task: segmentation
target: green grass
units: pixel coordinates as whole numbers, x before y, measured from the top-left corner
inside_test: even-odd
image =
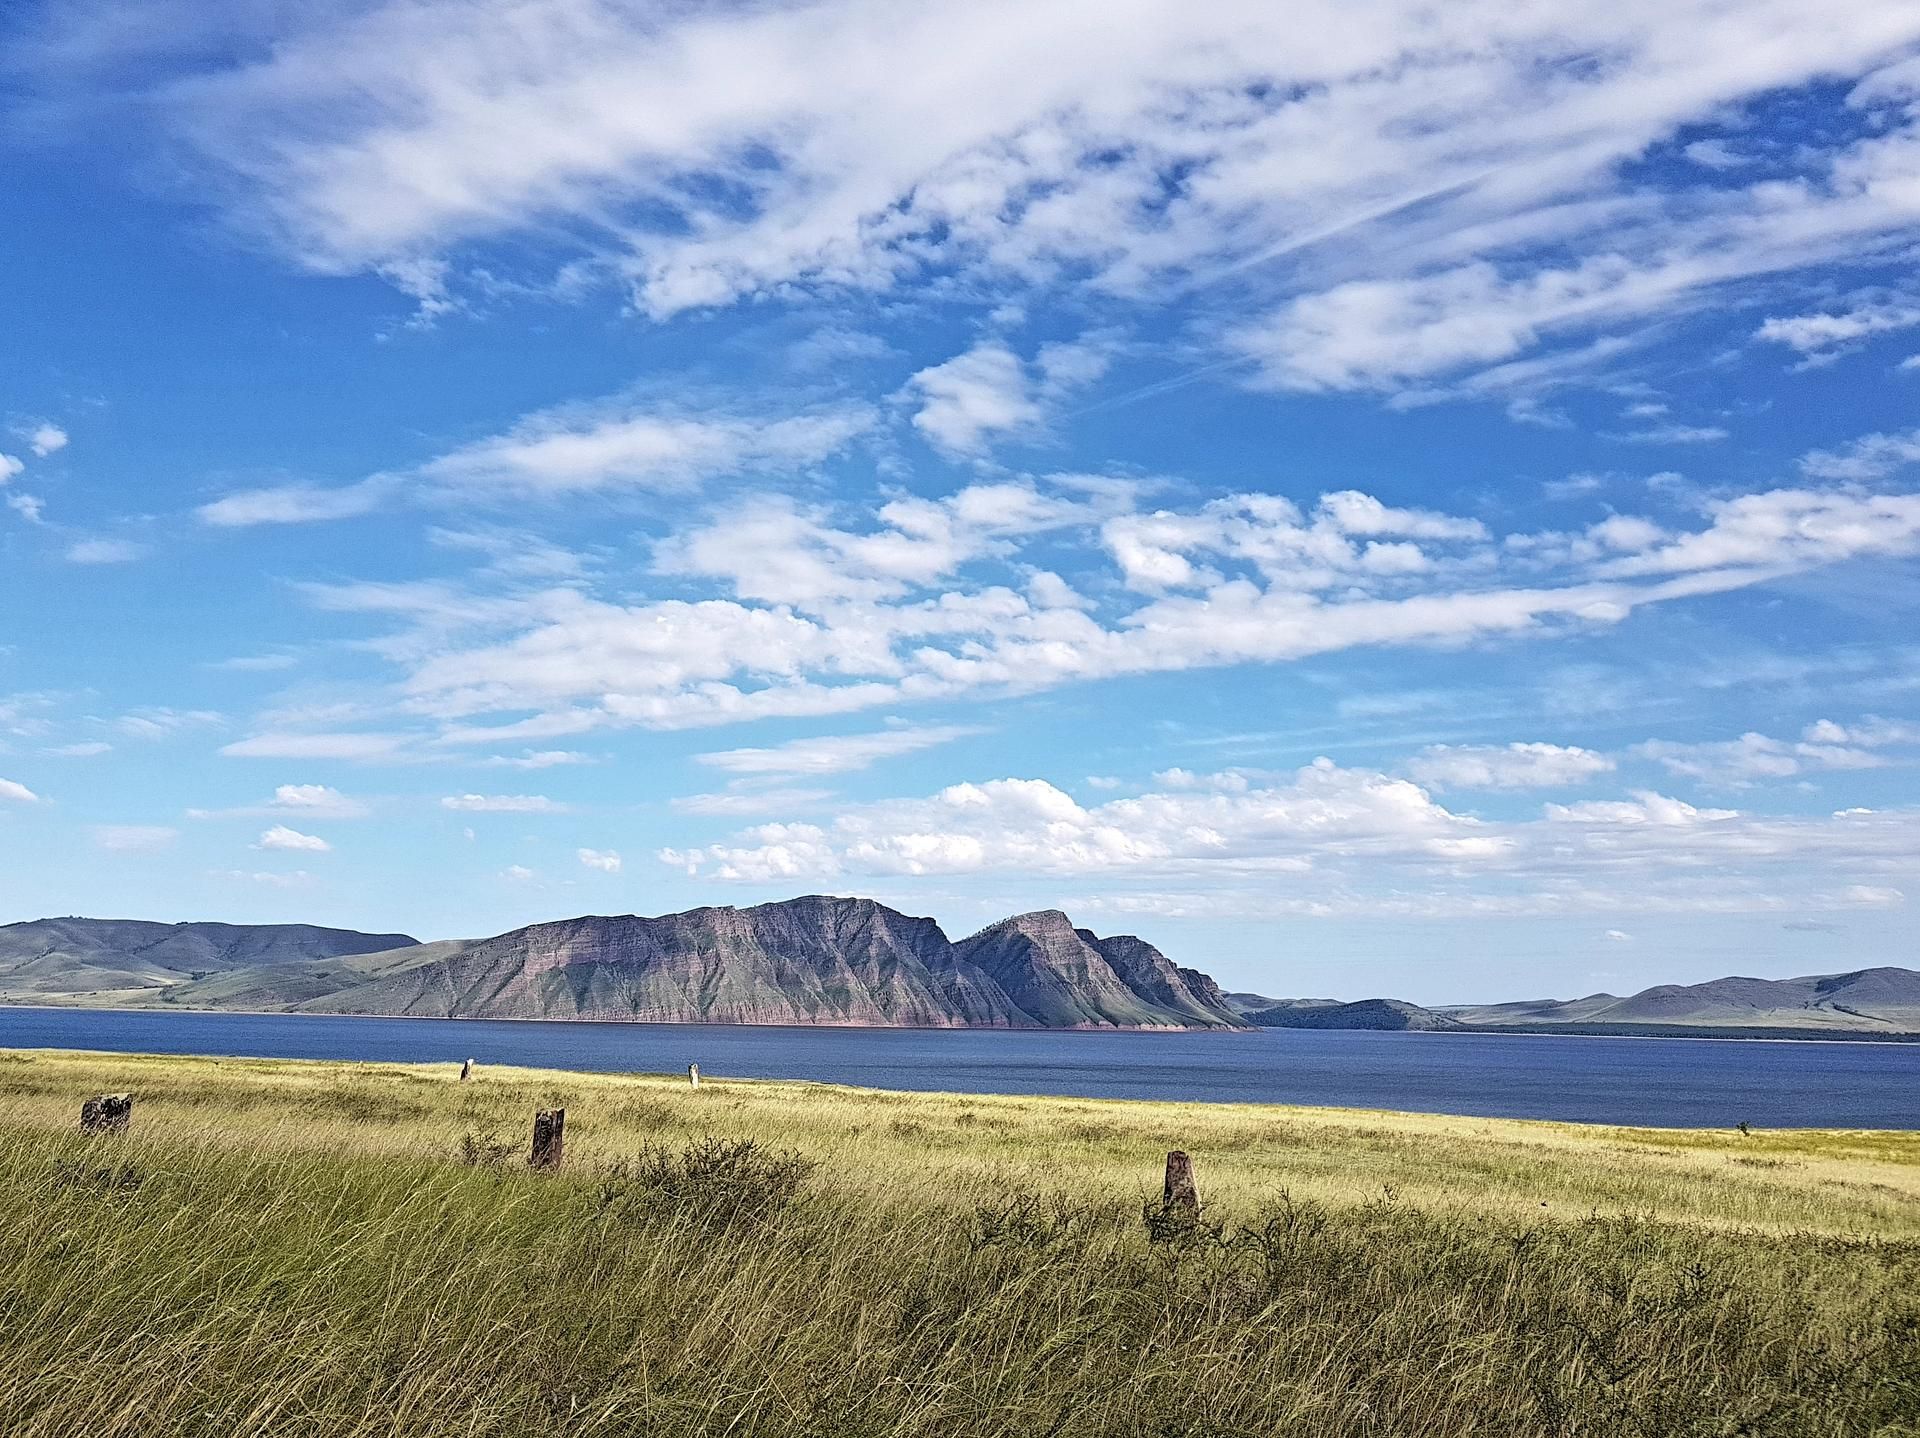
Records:
[[[885,1093],[807,1086],[485,1069],[464,1087],[449,1068],[0,1053],[0,1432],[12,1435],[780,1435],[971,1438],[975,1435],[1546,1435],[1920,1435],[1920,1134],[1668,1132],[1269,1107]],[[1208,1206],[1200,1224],[1148,1232],[1166,1150],[1192,1151]],[[555,1175],[527,1171],[522,1155],[533,1109],[568,1108],[568,1164]],[[138,1095],[129,1137],[84,1139],[72,1130],[82,1097],[123,1088]]]

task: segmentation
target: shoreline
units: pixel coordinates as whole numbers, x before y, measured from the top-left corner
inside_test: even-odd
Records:
[[[1502,1036],[1559,1039],[1676,1040],[1686,1042],[1760,1043],[1902,1046],[1920,1044],[1920,1032],[1887,1034],[1777,1031],[1720,1032],[1705,1027],[1682,1033],[1677,1025],[1660,1032],[1593,1032],[1580,1025],[1528,1027],[1462,1026],[1449,1029],[1388,1029],[1297,1026],[1185,1027],[1050,1026],[877,1024],[850,1022],[783,1023],[697,1019],[541,1018],[514,1016],[318,1013],[300,1011],[151,1006],[26,1003],[0,999],[0,1015],[13,1010],[48,1013],[165,1014],[269,1018],[615,1026],[641,1028],[678,1027],[790,1031],[849,1030],[875,1032],[1047,1034],[1102,1036],[1127,1034],[1168,1036],[1254,1034],[1270,1032],[1392,1034],[1427,1037]]]

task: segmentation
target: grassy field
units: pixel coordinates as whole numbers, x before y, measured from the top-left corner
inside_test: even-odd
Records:
[[[807,1085],[482,1069],[464,1086],[449,1068],[0,1052],[0,1432],[13,1435],[815,1435],[819,1438],[1132,1435],[1920,1435],[1920,1135],[1848,1132],[1674,1132],[1271,1107],[884,1093]],[[1157,1214],[1161,1162],[1175,1146],[1193,1153],[1207,1207],[1196,1225]],[[138,1095],[130,1136],[87,1139],[73,1131],[81,1098],[119,1089]],[[566,1167],[530,1172],[523,1155],[534,1108],[568,1108]]]

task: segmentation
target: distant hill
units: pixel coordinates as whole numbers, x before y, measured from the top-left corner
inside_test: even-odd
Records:
[[[1846,973],[1773,980],[1733,976],[1692,985],[1660,985],[1623,998],[1603,993],[1568,1001],[1541,1000],[1489,1005],[1446,1006],[1437,1011],[1460,1024],[1475,1027],[1544,1028],[1572,1024],[1618,1028],[1647,1027],[1783,1029],[1845,1033],[1920,1033],[1920,973],[1899,967],[1875,967]]]
[[[103,938],[61,992],[71,1001],[193,1008],[410,1016],[1026,1028],[1231,1028],[1244,1026],[1211,977],[1173,964],[1153,946],[1131,936],[1101,938],[1054,910],[1016,916],[955,943],[931,919],[910,917],[871,900],[813,896],[749,908],[715,907],[655,917],[585,917],[535,925],[490,938],[420,944],[403,936],[365,936],[303,952],[262,939],[258,960],[165,968],[108,955]],[[0,973],[0,1000],[45,1001],[45,987],[16,988]],[[111,961],[113,984],[98,982]]]
[[[110,1002],[244,968],[266,967],[387,950],[417,942],[406,934],[373,934],[296,924],[251,926],[209,922],[176,923],[68,917],[0,925],[0,1000]]]
[[[1439,1031],[1462,1028],[1461,1024],[1429,1009],[1399,1000],[1373,999],[1347,1003],[1316,1001],[1284,1002],[1265,1009],[1247,1012],[1243,1016],[1246,1022],[1258,1027],[1327,1029]]]

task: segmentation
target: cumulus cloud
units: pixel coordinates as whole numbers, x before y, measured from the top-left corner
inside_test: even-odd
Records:
[[[26,443],[36,457],[45,458],[66,447],[69,442],[69,436],[63,428],[50,422],[42,421],[17,427],[13,432]]]
[[[1659,763],[1672,774],[1728,787],[1742,787],[1756,782],[1792,778],[1811,772],[1876,768],[1892,761],[1883,751],[1891,746],[1920,744],[1920,727],[1869,718],[1847,727],[1826,719],[1807,726],[1799,740],[1782,740],[1751,731],[1732,740],[1689,743],[1655,740],[1637,746],[1636,752]]]
[[[753,825],[724,842],[661,850],[659,860],[692,875],[753,884],[923,879],[936,876],[1035,876],[1084,880],[1087,906],[1194,915],[1475,915],[1631,912],[1764,912],[1850,908],[1898,901],[1873,892],[1894,887],[1866,877],[1903,864],[1920,827],[1920,810],[1790,819],[1701,806],[1645,789],[1623,798],[1546,804],[1539,818],[1494,822],[1451,811],[1414,782],[1375,771],[1343,768],[1323,759],[1289,776],[1169,771],[1139,796],[1086,805],[1043,779],[1004,779],[954,785],[928,797],[843,806],[829,822],[780,821]]]
[[[578,861],[585,867],[610,874],[621,872],[622,860],[618,851],[608,850],[597,850],[583,847],[576,850]]]
[[[260,849],[280,851],[326,853],[331,851],[331,846],[325,839],[298,831],[285,825],[275,825],[262,832],[255,846]]]
[[[1098,380],[1112,363],[1113,343],[1104,337],[1043,345],[1030,365],[999,340],[984,341],[958,356],[915,373],[907,388],[919,401],[911,422],[934,446],[957,456],[979,455],[999,438],[1037,437],[1060,399]]]
[[[338,818],[363,817],[368,811],[364,804],[345,795],[330,786],[315,784],[287,784],[276,787],[272,803],[273,807],[319,817]]]
[[[39,796],[25,785],[13,780],[0,778],[0,801],[28,804],[39,802]]]

